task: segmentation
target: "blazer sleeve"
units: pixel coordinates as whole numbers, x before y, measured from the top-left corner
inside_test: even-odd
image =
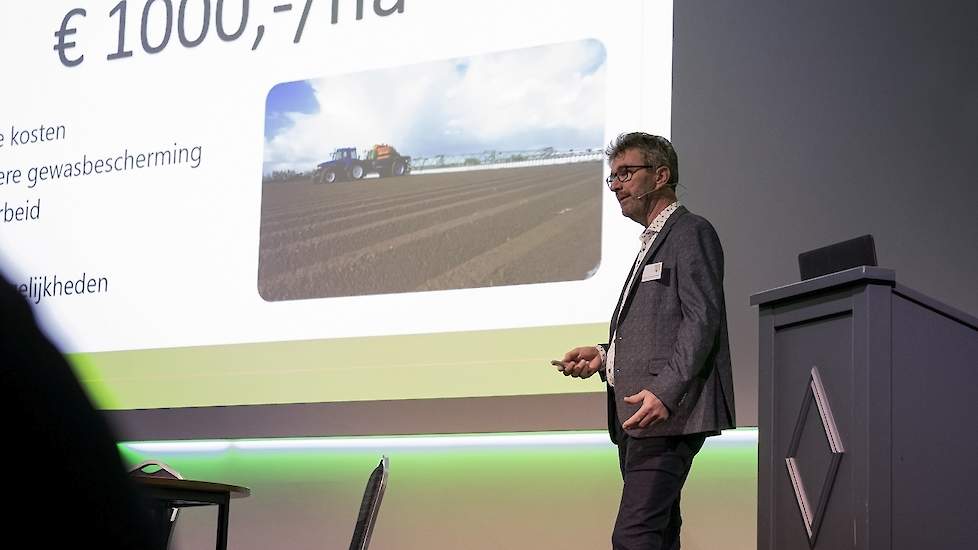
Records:
[[[706,377],[713,364],[709,359],[715,347],[724,310],[723,277],[723,251],[715,229],[702,218],[690,231],[680,233],[676,280],[682,315],[682,319],[668,367],[659,376],[660,385],[656,395],[670,411],[676,411],[695,377]]]

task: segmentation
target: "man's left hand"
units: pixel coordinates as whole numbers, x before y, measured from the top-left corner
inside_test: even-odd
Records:
[[[646,389],[638,393],[624,398],[625,402],[632,405],[641,403],[641,407],[635,414],[625,421],[622,425],[624,429],[643,428],[659,423],[668,419],[670,415],[668,408],[650,391]]]

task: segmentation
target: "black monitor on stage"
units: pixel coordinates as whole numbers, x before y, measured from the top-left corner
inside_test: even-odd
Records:
[[[874,242],[872,235],[864,235],[859,237],[805,252],[799,254],[798,258],[801,280],[806,280],[860,266],[877,266],[877,260]]]

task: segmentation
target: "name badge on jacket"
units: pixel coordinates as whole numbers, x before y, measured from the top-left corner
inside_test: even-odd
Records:
[[[643,282],[661,279],[662,275],[662,262],[655,262],[657,263],[650,264],[644,267],[641,280]]]

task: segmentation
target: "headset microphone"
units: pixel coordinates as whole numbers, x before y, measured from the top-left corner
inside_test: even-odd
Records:
[[[644,198],[644,197],[657,191],[656,189],[652,189],[640,195],[634,197],[636,200]]]

